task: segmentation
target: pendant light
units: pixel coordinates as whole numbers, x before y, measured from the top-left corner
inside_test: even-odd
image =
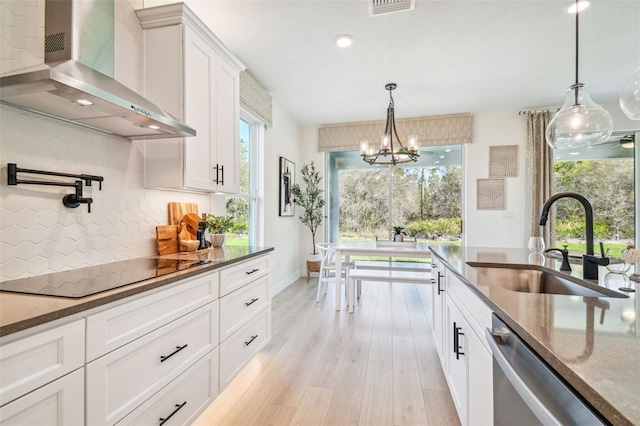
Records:
[[[411,162],[415,162],[419,157],[417,139],[417,135],[409,135],[407,143],[407,147],[403,146],[397,133],[396,129],[394,113],[394,101],[392,95],[392,91],[398,86],[394,83],[385,84],[385,89],[389,91],[390,100],[387,113],[385,132],[381,137],[381,141],[380,148],[376,150],[370,146],[368,141],[361,141],[361,155],[364,161],[371,165],[394,165]]]
[[[575,11],[575,16],[576,25],[575,30],[575,82],[566,92],[565,102],[562,107],[553,117],[546,130],[546,141],[552,149],[572,149],[596,145],[607,142],[613,130],[613,122],[610,114],[599,105],[592,101],[587,92],[584,84],[580,83],[578,78],[579,40],[579,10]]]
[[[621,91],[619,100],[621,108],[627,117],[634,120],[640,120],[640,64],[631,75],[624,86]]]

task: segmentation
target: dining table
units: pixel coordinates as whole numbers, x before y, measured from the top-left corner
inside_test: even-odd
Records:
[[[429,248],[429,244],[412,241],[397,242],[393,241],[349,241],[339,243],[332,248],[335,250],[335,277],[341,277],[342,266],[343,262],[349,263],[351,256],[385,257],[390,259],[397,258],[430,258],[431,252]],[[341,291],[336,288],[335,297],[336,311],[341,310]],[[382,262],[380,267],[384,267]],[[392,269],[391,264],[388,269]]]

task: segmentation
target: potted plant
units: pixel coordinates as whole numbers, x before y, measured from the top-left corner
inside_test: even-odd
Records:
[[[300,221],[308,227],[311,232],[313,249],[312,252],[315,257],[317,255],[316,248],[316,239],[315,239],[317,228],[323,220],[323,209],[325,201],[322,195],[323,191],[320,186],[321,178],[320,174],[316,169],[313,161],[309,164],[305,164],[301,170],[302,177],[305,185],[304,191],[297,183],[292,186],[292,191],[294,198],[294,203],[304,209],[303,214],[299,216]]]
[[[398,226],[394,226],[393,229],[394,235],[393,233],[393,238],[395,242],[403,242],[403,236],[407,234],[404,231],[404,227]]]
[[[230,217],[222,216],[217,216],[212,214],[208,214],[205,218],[207,229],[209,231],[211,243],[213,247],[221,247],[224,245],[226,232],[232,228],[234,224],[234,220]]]

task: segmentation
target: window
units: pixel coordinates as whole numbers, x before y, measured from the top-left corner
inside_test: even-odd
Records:
[[[234,229],[227,237],[226,244],[237,246],[257,245],[257,210],[258,188],[257,180],[259,140],[261,136],[259,123],[243,112],[239,123],[240,153],[239,163],[240,173],[240,193],[227,196],[226,201],[227,214],[233,217],[236,223]]]
[[[635,222],[635,173],[633,133],[613,135],[607,144],[575,150],[555,151],[554,170],[555,192],[576,192],[586,197],[592,205],[594,213],[594,237],[596,241],[596,252],[598,243],[602,241],[606,249],[610,249],[609,255],[617,257],[626,246],[634,243],[636,236]],[[586,247],[585,234],[585,218],[583,206],[569,198],[556,201],[556,232],[557,248],[567,244],[570,250],[585,251]]]
[[[358,152],[334,152],[328,154],[329,174],[329,241],[391,239],[392,227],[403,227],[406,235],[421,241],[460,241],[461,195],[461,145],[424,147],[418,161],[393,167],[372,166],[363,162]]]

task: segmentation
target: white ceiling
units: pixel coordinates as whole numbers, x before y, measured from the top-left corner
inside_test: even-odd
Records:
[[[272,95],[275,101],[304,126],[378,120],[384,120],[389,96],[383,85],[391,81],[399,84],[394,93],[397,118],[486,111],[558,106],[563,102],[565,90],[574,82],[575,15],[567,14],[565,0],[474,0],[417,0],[415,10],[370,17],[366,0],[351,1],[187,0],[188,4],[216,34],[247,66],[249,71]],[[640,60],[640,0],[592,0],[591,6],[580,14],[580,81],[586,84],[595,102],[616,101],[620,90]],[[333,40],[341,33],[351,34],[356,39],[350,48],[340,49]]]

